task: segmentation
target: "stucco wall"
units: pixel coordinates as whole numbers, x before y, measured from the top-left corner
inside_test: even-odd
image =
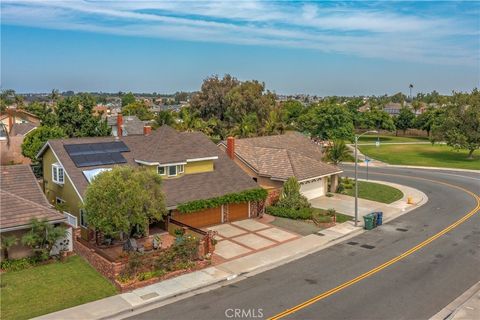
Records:
[[[30,159],[23,156],[21,152],[21,146],[24,140],[24,136],[14,136],[9,138],[9,143],[7,143],[7,140],[0,140],[0,159],[2,165],[21,164],[29,164],[31,163]]]

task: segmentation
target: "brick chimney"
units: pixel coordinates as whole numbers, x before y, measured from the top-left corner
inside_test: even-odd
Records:
[[[151,134],[152,128],[151,126],[144,126],[143,129],[144,135],[147,136]]]
[[[228,137],[227,140],[227,147],[226,152],[229,157],[233,160],[235,157],[235,138],[233,137]]]
[[[117,135],[118,137],[122,137],[123,135],[123,117],[121,113],[118,113],[117,116]]]

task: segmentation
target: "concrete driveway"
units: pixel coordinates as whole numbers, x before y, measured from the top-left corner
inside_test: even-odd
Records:
[[[218,231],[216,238],[217,242],[214,254],[225,260],[229,260],[243,256],[278,245],[285,242],[298,238],[300,236],[276,227],[250,219],[243,220],[219,225],[207,228],[209,230]]]

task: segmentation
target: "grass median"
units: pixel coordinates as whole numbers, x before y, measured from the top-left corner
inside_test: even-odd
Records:
[[[416,144],[408,145],[380,145],[379,147],[373,146],[359,146],[359,150],[364,154],[371,158],[390,164],[399,165],[425,166],[434,167],[438,167],[480,170],[480,154],[476,151],[473,159],[467,159],[468,150],[461,150],[457,151],[446,145]]]
[[[364,199],[380,202],[388,204],[401,199],[403,197],[403,193],[399,190],[393,187],[383,184],[376,183],[364,181],[359,181],[358,190],[358,197]],[[355,196],[355,188],[353,187],[348,189],[345,189],[343,193],[349,196]]]

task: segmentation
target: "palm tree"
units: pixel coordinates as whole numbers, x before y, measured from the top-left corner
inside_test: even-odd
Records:
[[[409,84],[410,98],[411,101],[412,97],[412,90],[414,86],[412,85],[414,84]]]
[[[13,236],[9,236],[3,237],[1,239],[1,246],[3,250],[4,258],[6,260],[10,259],[9,258],[9,252],[10,248],[16,244],[17,244],[18,240],[17,237]]]
[[[348,158],[350,154],[348,148],[343,140],[335,140],[328,150],[327,153],[327,159],[331,161],[334,165],[337,165]]]
[[[59,90],[57,89],[52,89],[50,96],[51,103],[52,105],[58,100],[59,96]]]

